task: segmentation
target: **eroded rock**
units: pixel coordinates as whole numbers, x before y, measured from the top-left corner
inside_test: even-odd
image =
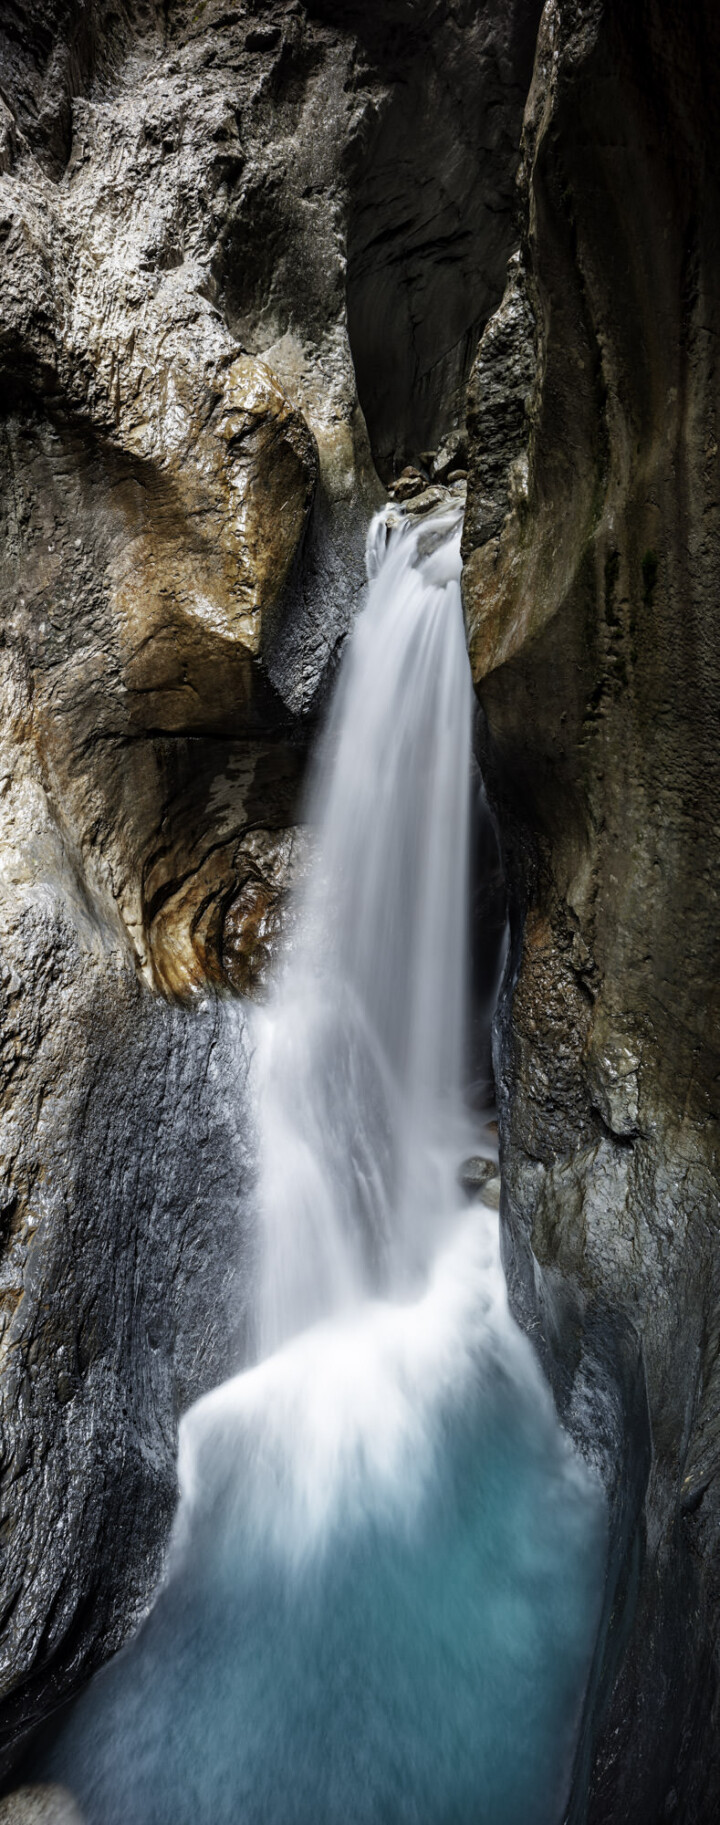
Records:
[[[706,75],[720,49],[716,10],[629,9],[613,0],[551,1],[543,18],[524,131],[521,191],[525,233],[502,306],[484,334],[471,381],[464,589],[470,651],[487,728],[484,772],[500,823],[511,893],[512,953],[497,1037],[507,1261],[515,1306],[544,1345],[570,1424],[605,1457],[614,1523],[605,1647],[594,1674],[572,1816],[594,1823],[680,1818],[704,1825],[717,1815],[720,1391],[717,1374],[719,1169],[717,704],[720,675],[716,603],[720,524],[718,453],[718,109]]]

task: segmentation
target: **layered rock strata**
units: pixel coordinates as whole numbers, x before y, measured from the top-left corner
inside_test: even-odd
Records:
[[[714,72],[720,52],[720,20],[714,7],[625,6],[618,0],[547,0],[524,128],[521,180],[524,234],[501,307],[486,329],[469,385],[469,472],[464,584],[469,646],[486,724],[484,769],[501,828],[512,903],[511,960],[497,1039],[506,1256],[516,1308],[540,1338],[565,1411],[608,1468],[614,1528],[604,1643],[594,1674],[572,1815],[608,1825],[714,1821],[720,1804],[718,1528],[720,1524],[719,1222],[718,775],[720,488],[719,466],[720,124]]]

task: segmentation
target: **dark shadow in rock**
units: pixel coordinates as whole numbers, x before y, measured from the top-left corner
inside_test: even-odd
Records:
[[[368,55],[391,83],[388,98],[351,152],[351,206],[348,237],[347,298],[348,327],[360,396],[378,472],[387,480],[426,450],[435,448],[452,424],[464,417],[466,382],[481,330],[502,296],[507,262],[515,236],[514,191],[523,108],[530,80],[540,5],[517,0],[502,9],[465,9],[463,21],[444,18],[439,32],[437,7],[365,9],[357,25]]]

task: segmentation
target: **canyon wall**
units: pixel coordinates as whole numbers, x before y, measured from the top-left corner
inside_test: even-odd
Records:
[[[504,1246],[515,1308],[536,1333],[570,1424],[611,1464],[614,1539],[606,1636],[595,1672],[575,1804],[596,1825],[715,1820],[720,1802],[718,1670],[720,1385],[718,872],[720,477],[719,467],[720,125],[717,89],[720,19],[714,6],[551,0],[545,7],[524,128],[520,182],[522,240],[501,306],[484,333],[469,387],[470,473],[464,543],[468,640],[485,721],[484,771],[501,829],[512,908],[511,962],[496,1038],[504,1179]]]
[[[514,1306],[542,1350],[563,1414],[609,1479],[613,1533],[607,1608],[576,1770],[573,1820],[706,1825],[718,1810],[718,1029],[718,566],[719,28],[710,3],[607,0],[405,0],[251,4],[5,0],[0,5],[0,865],[0,1401],[3,1429],[0,1751],[7,1767],[32,1727],[125,1637],[153,1591],[173,1506],[177,1416],[246,1350],[253,1166],[246,1083],[251,1064],[244,996],[261,993],[288,888],[301,864],[305,754],[361,590],[366,523],[392,477],[449,438],[469,450],[464,592],[485,778],[501,835],[511,908],[511,951],[496,1033],[505,1255]]]
[[[391,474],[456,427],[479,331],[500,299],[514,235],[514,179],[540,3],[494,4],[221,4],[219,0],[2,0],[0,7],[0,750],[0,1313],[0,1405],[3,1428],[0,1759],[7,1768],[25,1737],[129,1632],[154,1590],[174,1501],[178,1413],[244,1356],[253,1169],[245,1087],[250,1057],[242,996],[261,992],[288,886],[302,862],[301,801],[306,748],[361,591],[366,524]]]

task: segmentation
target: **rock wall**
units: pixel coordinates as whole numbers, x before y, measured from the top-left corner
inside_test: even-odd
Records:
[[[379,112],[353,171],[353,201],[349,220],[347,288],[348,323],[359,391],[378,467],[384,478],[440,443],[453,419],[464,419],[466,382],[482,326],[502,293],[515,213],[514,179],[523,107],[530,80],[540,7],[536,0],[506,0],[504,5],[399,4],[356,7],[358,31],[368,54],[381,63],[391,83],[386,104]]]
[[[307,744],[359,596],[365,527],[385,480],[457,429],[476,341],[490,312],[467,394],[466,625],[481,709],[484,771],[502,835],[512,912],[511,954],[496,1036],[507,1262],[515,1306],[543,1350],[564,1413],[607,1474],[614,1522],[607,1609],[578,1760],[573,1820],[706,1825],[718,1810],[718,1320],[717,617],[718,533],[718,24],[709,0],[690,9],[662,0],[546,0],[525,117],[517,226],[513,182],[540,0],[222,3],[218,0],[3,0],[0,6],[0,858],[0,1406],[3,1428],[0,1754],[9,1763],[24,1735],[123,1638],[153,1590],[174,1499],[175,1426],[182,1407],[243,1355],[252,1229],[252,1161],[244,994],[259,989],[302,847],[299,806]]]
[[[653,0],[547,0],[525,121],[520,186],[524,232],[502,305],[485,331],[469,386],[470,473],[465,534],[465,599],[470,653],[486,722],[484,771],[501,827],[512,905],[512,954],[497,1036],[507,1261],[516,1308],[539,1336],[569,1420],[609,1468],[614,1524],[606,1635],[595,1673],[576,1785],[575,1814],[598,1825],[710,1824],[720,1805],[718,1670],[720,1387],[718,872],[720,475],[719,471],[720,125],[717,89],[720,17],[710,2],[689,8]]]
[[[539,6],[388,0],[387,6],[210,0],[1,0],[0,7],[0,999],[0,1407],[3,1427],[0,1764],[7,1767],[24,1735],[126,1635],[154,1588],[173,1504],[177,1414],[242,1357],[252,1229],[252,1143],[245,1090],[249,1053],[241,995],[257,990],[277,936],[284,893],[302,850],[297,825],[307,742],[360,594],[366,521],[383,496],[375,462],[388,474],[454,426],[478,330],[500,297],[513,236],[513,180]]]

